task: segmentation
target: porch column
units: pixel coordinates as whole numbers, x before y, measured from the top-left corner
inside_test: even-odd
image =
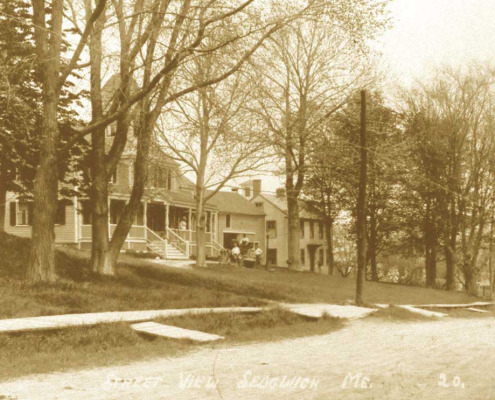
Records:
[[[169,206],[167,203],[165,206],[165,225],[167,231],[169,227]]]
[[[193,240],[192,239],[192,225],[191,227],[192,219],[192,210],[193,209],[189,208],[188,215],[188,221],[189,237],[189,241]],[[198,216],[195,217],[198,218]]]
[[[111,207],[111,200],[109,196],[107,200],[108,214],[108,228],[109,240],[110,240],[112,236],[111,229],[110,224],[111,226],[111,210],[110,205]]]
[[[212,213],[211,216],[211,228],[212,240],[217,240],[217,215],[216,213]]]
[[[146,241],[148,239],[147,236],[147,201],[145,201],[143,207],[143,221],[145,228],[144,230],[145,236]]]

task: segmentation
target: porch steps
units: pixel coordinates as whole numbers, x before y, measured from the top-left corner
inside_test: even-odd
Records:
[[[189,260],[189,257],[187,256],[179,249],[171,243],[167,243],[167,248],[166,259],[175,260]]]
[[[157,254],[162,258],[167,259],[186,260],[190,259],[182,251],[175,247],[172,243],[168,243],[166,252],[165,254],[164,247],[164,243],[157,241],[151,241],[147,243],[148,248],[153,252]]]

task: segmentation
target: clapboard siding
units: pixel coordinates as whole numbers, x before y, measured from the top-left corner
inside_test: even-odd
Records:
[[[218,213],[218,242],[223,245],[224,239],[224,233],[239,233],[239,241],[242,237],[242,233],[252,232],[255,235],[248,235],[251,243],[258,242],[260,247],[265,254],[265,215],[231,214]],[[230,227],[226,227],[226,215],[230,215]],[[264,253],[262,258],[263,260],[265,255]]]
[[[276,221],[277,230],[277,234],[276,238],[270,237],[268,244],[268,249],[277,249],[277,265],[281,267],[287,267],[288,255],[288,219],[286,213],[284,212],[262,196],[257,196],[250,200],[253,203],[263,203],[263,210],[266,214],[265,221]],[[300,266],[305,270],[310,270],[310,261],[308,249],[308,244],[315,245],[320,245],[324,250],[324,265],[327,265],[326,254],[326,245],[325,236],[320,240],[319,235],[318,220],[315,220],[315,237],[311,240],[310,233],[309,220],[304,220],[304,237],[300,239],[300,248],[305,250],[305,262]],[[317,264],[319,255],[317,251],[315,262]]]
[[[265,223],[269,221],[276,221],[276,237],[270,237],[268,241],[268,249],[277,249],[277,265],[281,267],[287,267],[288,253],[287,249],[288,231],[288,221],[285,214],[271,203],[261,196],[257,196],[250,201],[253,203],[263,203],[263,210],[266,214]]]
[[[57,243],[76,243],[75,228],[76,230],[76,220],[74,206],[72,205],[65,205],[65,225],[55,225],[55,234]],[[7,233],[22,237],[31,237],[31,226],[10,226],[10,203],[15,200],[15,196],[13,193],[9,193],[7,197],[12,200],[6,203],[6,215],[4,228],[6,233]]]

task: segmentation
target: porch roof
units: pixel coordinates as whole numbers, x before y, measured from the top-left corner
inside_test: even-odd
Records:
[[[155,199],[159,199],[173,206],[185,206],[193,208],[197,207],[194,195],[188,191],[182,191],[172,192],[165,189],[151,189],[146,191],[146,197]],[[217,207],[210,204],[206,204],[205,209],[212,211],[216,211]]]

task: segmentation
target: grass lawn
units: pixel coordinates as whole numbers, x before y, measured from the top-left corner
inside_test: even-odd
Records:
[[[138,310],[211,306],[250,306],[263,304],[263,299],[291,302],[315,303],[320,302],[343,304],[354,299],[355,282],[352,278],[297,272],[272,272],[256,269],[245,269],[217,266],[210,268],[188,270],[161,266],[145,259],[123,256],[119,263],[116,277],[102,277],[91,275],[88,269],[88,253],[75,250],[57,251],[57,270],[63,281],[50,285],[25,283],[23,279],[28,261],[30,241],[0,233],[0,318],[9,318],[45,315],[106,311]],[[380,283],[365,282],[364,299],[369,303],[419,304],[434,303],[464,303],[477,300],[462,293],[455,293],[439,290]]]
[[[0,336],[0,381],[37,373],[44,373],[89,367],[124,364],[134,361],[150,359],[158,357],[175,356],[207,346],[225,346],[233,343],[274,340],[278,339],[323,334],[343,327],[343,322],[338,319],[330,318],[315,321],[281,310],[274,310],[253,314],[202,315],[178,317],[156,321],[162,323],[226,336],[225,340],[208,344],[182,340],[175,340],[138,334],[125,323],[100,325],[91,327],[65,329],[40,333],[5,334]]]
[[[119,263],[116,276],[103,278],[92,275],[89,270],[89,254],[72,249],[58,249],[57,254],[57,271],[62,280],[54,284],[30,284],[23,281],[28,262],[30,241],[0,233],[0,318],[9,318],[72,313],[219,306],[249,306],[266,304],[265,300],[308,303],[324,302],[342,304],[354,299],[354,279],[308,273],[280,271],[275,272],[219,266],[201,269],[182,269],[158,265],[149,260],[123,255]],[[236,342],[271,340],[326,333],[344,326],[340,320],[328,318],[312,322],[278,308],[256,314],[231,314],[184,316],[158,321],[168,324],[226,336],[226,340],[213,344],[201,344],[143,336],[135,332],[125,323],[73,328],[52,331],[14,334],[0,334],[0,380],[28,374],[95,366],[111,365],[161,356],[172,356],[202,346],[224,346]],[[428,303],[463,303],[477,300],[464,294],[430,289],[366,282],[363,298],[369,303],[423,304]],[[401,311],[379,311],[375,317],[382,318],[406,319],[417,318]]]

